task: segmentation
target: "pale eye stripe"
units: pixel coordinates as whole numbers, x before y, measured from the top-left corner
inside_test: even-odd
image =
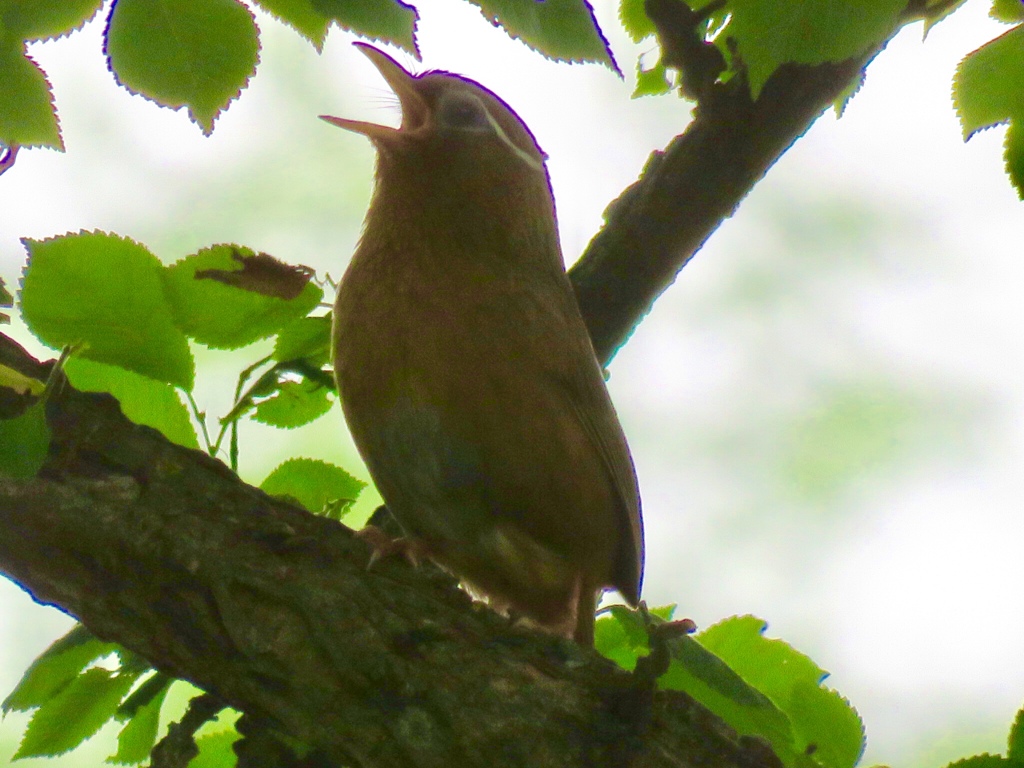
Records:
[[[506,134],[497,121],[486,107],[484,109],[488,122],[502,142],[506,144],[514,153],[531,167],[539,171],[543,171],[543,162],[536,159],[515,144]]]

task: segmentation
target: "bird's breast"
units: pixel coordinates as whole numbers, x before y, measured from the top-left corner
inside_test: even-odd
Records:
[[[533,282],[483,269],[427,270],[393,257],[370,260],[366,251],[358,253],[340,287],[335,312],[335,367],[343,408],[355,441],[385,501],[407,529],[425,538],[480,542],[492,536],[496,520],[510,521],[570,560],[586,555],[604,579],[611,566],[618,502],[601,457],[579,421],[566,382],[580,371],[601,378],[563,273],[553,282],[538,274]],[[585,510],[591,519],[587,527],[574,525],[567,509]]]

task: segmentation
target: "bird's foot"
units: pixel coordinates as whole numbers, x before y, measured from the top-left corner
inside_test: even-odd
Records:
[[[393,538],[376,525],[367,525],[355,533],[357,537],[367,543],[371,550],[369,561],[367,565],[368,570],[381,560],[397,556],[401,557],[414,567],[418,567],[426,555],[426,549],[421,543],[406,537]]]

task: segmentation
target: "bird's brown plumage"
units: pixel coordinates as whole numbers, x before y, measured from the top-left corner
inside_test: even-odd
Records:
[[[643,560],[643,540],[638,491],[630,455],[563,266],[545,157],[526,126],[502,100],[476,82],[442,71],[413,76],[378,49],[359,44],[399,97],[404,115],[399,129],[326,116],[327,121],[370,137],[378,151],[376,182],[361,241],[341,282],[334,310],[334,364],[344,412],[354,439],[386,504],[417,545],[497,606],[520,613],[549,628],[592,643],[594,604],[601,590],[614,587],[634,606],[639,598]]]

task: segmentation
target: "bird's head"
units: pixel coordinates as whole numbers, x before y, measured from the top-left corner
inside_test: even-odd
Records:
[[[508,104],[476,81],[445,71],[430,71],[414,76],[384,52],[362,42],[355,45],[371,60],[398,98],[403,115],[399,128],[339,117],[321,116],[326,122],[368,137],[378,149],[377,194],[383,208],[408,207],[412,200],[429,201],[433,211],[467,212],[471,208],[485,208],[500,221],[510,209],[554,213],[545,163],[546,158],[529,129]]]
[[[399,153],[429,144],[449,143],[452,148],[487,150],[501,154],[531,170],[542,173],[545,157],[529,129],[510,107],[494,93],[473,80],[443,71],[431,71],[414,76],[381,50],[364,43],[355,43],[356,47],[372,61],[398,98],[402,111],[402,122],[399,128],[326,115],[320,117],[332,124],[367,136],[384,153]]]

